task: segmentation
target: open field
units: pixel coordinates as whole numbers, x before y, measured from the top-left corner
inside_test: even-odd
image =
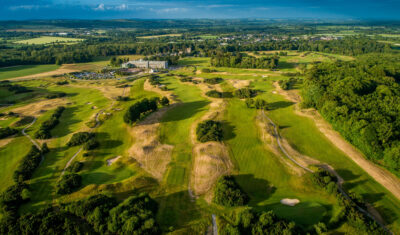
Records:
[[[146,36],[142,36],[136,37],[139,39],[151,39],[163,37],[178,37],[182,35],[183,34],[164,34],[162,35],[156,35]]]
[[[22,65],[20,66],[14,66],[10,67],[0,68],[0,80],[3,80],[12,78],[28,76],[47,72],[55,70],[59,68],[61,66],[55,65]]]
[[[13,43],[22,44],[44,44],[59,43],[66,44],[77,43],[83,41],[84,39],[75,38],[59,37],[45,36],[41,36],[43,37],[29,39],[25,40],[16,41]]]

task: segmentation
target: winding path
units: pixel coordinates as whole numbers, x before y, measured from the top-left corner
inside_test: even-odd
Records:
[[[22,134],[28,138],[32,143],[34,145],[40,150],[41,150],[41,146],[33,139],[28,134],[27,135],[25,131],[29,128],[36,122],[37,118],[35,116],[33,120],[28,126],[27,126],[22,130]]]
[[[344,182],[343,178],[334,170],[334,168],[327,164],[323,164],[318,166],[334,175],[337,179],[337,183],[339,192],[348,200],[353,202],[358,210],[373,220],[384,229],[387,233],[392,234],[392,232],[382,223],[367,211],[356,204],[349,196],[342,187],[342,185]],[[264,110],[262,110],[262,114],[264,118],[268,119],[268,120],[274,127],[274,133],[275,131],[274,137],[275,137],[279,147],[286,157],[298,166],[311,173],[314,173],[314,171],[302,165],[298,162],[292,157],[290,156],[282,145],[280,139],[281,138],[279,134],[278,129],[274,122],[265,114]]]

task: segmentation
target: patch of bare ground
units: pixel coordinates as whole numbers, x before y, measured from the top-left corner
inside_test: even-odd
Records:
[[[44,112],[53,109],[57,108],[58,106],[62,106],[68,104],[68,100],[64,98],[59,98],[55,99],[50,99],[42,100],[28,104],[24,106],[15,108],[11,110],[9,110],[20,115],[21,116],[30,116],[37,117]]]
[[[30,75],[8,79],[9,80],[22,80],[26,79],[44,77],[48,77],[58,75],[62,75],[68,73],[76,72],[80,70],[75,69],[71,69],[71,64],[64,64],[59,68],[53,71],[46,72]]]
[[[142,168],[148,172],[158,180],[161,180],[166,170],[168,164],[171,160],[173,146],[165,144],[160,143],[158,136],[158,130],[160,125],[160,121],[162,117],[168,110],[179,104],[173,104],[166,107],[164,107],[146,117],[144,120],[132,127],[127,127],[130,133],[134,140],[134,144],[130,147],[129,151],[129,155],[137,161]]]
[[[17,135],[14,135],[7,138],[1,139],[0,140],[0,148],[4,147],[5,146],[11,142]]]
[[[302,110],[299,106],[301,99],[300,95],[295,91],[291,90],[287,91],[281,89],[277,83],[274,83],[277,92],[282,95],[287,99],[291,101],[296,103],[295,110],[296,114],[310,118],[313,120],[320,132],[324,134],[332,143],[349,157],[372,177],[378,182],[382,185],[393,194],[396,198],[400,199],[400,180],[395,176],[388,171],[376,165],[365,158],[362,153],[344,139],[339,133],[334,130],[329,123],[325,121],[322,117],[316,110],[312,109]]]
[[[211,190],[217,180],[221,176],[230,172],[233,167],[233,164],[230,159],[227,147],[221,142],[211,142],[201,143],[197,141],[196,134],[196,129],[199,122],[210,119],[215,120],[221,120],[227,103],[222,99],[213,98],[207,97],[211,101],[208,112],[198,120],[191,125],[191,139],[193,146],[192,152],[194,160],[193,159],[190,183],[191,187],[196,195],[206,195],[205,200],[210,201]],[[220,91],[223,89],[218,85],[210,85],[202,83],[197,85],[202,91],[204,97],[205,97],[204,93],[212,89]]]
[[[250,84],[251,80],[238,80],[230,79],[228,80],[227,80],[234,88],[239,89],[246,87],[248,87]]]

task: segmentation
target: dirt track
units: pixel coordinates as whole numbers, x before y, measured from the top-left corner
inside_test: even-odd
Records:
[[[283,95],[287,99],[291,101],[296,103],[295,110],[296,114],[310,118],[314,121],[317,127],[332,143],[349,157],[379,183],[392,193],[396,198],[400,200],[400,180],[390,172],[380,167],[369,161],[364,157],[362,153],[349,143],[337,132],[332,128],[330,124],[326,122],[316,110],[301,110],[299,106],[301,99],[300,95],[295,91],[286,91],[281,89],[276,82],[275,85],[277,93]]]

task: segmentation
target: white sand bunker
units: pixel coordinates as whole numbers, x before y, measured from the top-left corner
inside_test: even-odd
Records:
[[[116,161],[121,158],[121,156],[117,156],[117,157],[110,159],[107,160],[107,166],[110,166],[111,165]]]
[[[280,201],[280,202],[285,205],[292,206],[294,206],[300,202],[301,201],[297,199],[293,199],[285,198]]]

